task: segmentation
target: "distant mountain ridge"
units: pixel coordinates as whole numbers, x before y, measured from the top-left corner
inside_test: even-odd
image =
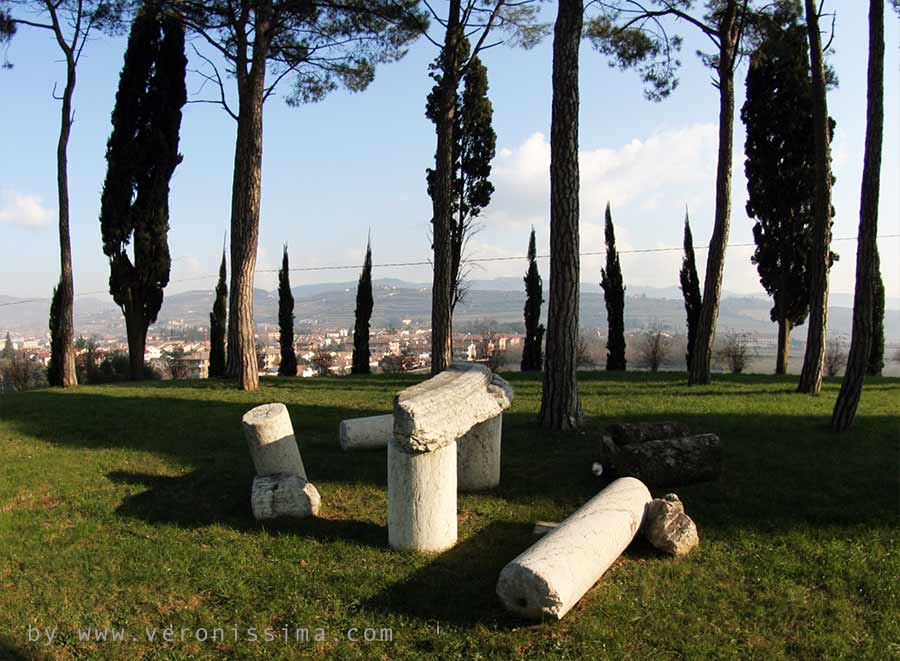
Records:
[[[525,296],[520,277],[472,281],[465,300],[457,307],[455,318],[460,325],[490,318],[502,324],[521,325]],[[355,307],[356,281],[302,285],[293,288],[297,327],[352,327]],[[408,319],[418,326],[430,326],[430,284],[409,282],[397,279],[380,279],[373,282],[375,305],[372,322],[375,327],[398,326]],[[684,330],[684,311],[680,291],[676,288],[651,288],[634,286],[627,289],[625,320],[628,329],[657,326],[679,332]],[[775,335],[777,329],[768,316],[772,302],[765,296],[742,296],[725,293],[717,326],[722,332],[729,329]],[[161,323],[177,320],[193,326],[207,326],[214,293],[206,289],[167,295],[157,321]],[[76,326],[79,333],[125,331],[121,311],[108,299],[85,297],[76,299]],[[37,335],[46,332],[49,299],[41,299],[34,302],[0,306],[0,329]],[[606,323],[605,304],[598,284],[582,283],[580,324],[585,328],[603,328]],[[277,292],[254,289],[254,306],[256,323],[274,325],[277,321]],[[850,334],[853,313],[849,306],[836,305],[835,295],[829,316],[829,329],[831,333]],[[900,310],[887,310],[885,318],[886,337],[900,339]],[[21,299],[0,295],[0,303],[15,303]],[[805,338],[806,327],[801,325],[794,337]]]

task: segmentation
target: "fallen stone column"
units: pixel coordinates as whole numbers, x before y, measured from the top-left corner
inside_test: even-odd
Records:
[[[387,461],[388,485],[388,522],[389,544],[393,549],[432,552],[443,551],[453,546],[457,540],[457,450],[454,442],[430,451],[412,451],[393,438],[388,442]]]
[[[345,451],[368,449],[383,449],[387,447],[388,441],[393,436],[393,414],[373,416],[343,420],[340,424],[340,447]]]
[[[620,446],[614,460],[619,475],[635,477],[654,487],[675,486],[717,479],[721,471],[722,455],[721,442],[716,434],[701,434],[687,437],[643,442]]]
[[[457,440],[457,453],[458,487],[459,491],[477,491],[493,488],[499,485],[501,468],[500,464],[501,454],[502,414],[476,425],[466,434]]]
[[[276,475],[259,476],[254,479],[251,494],[251,509],[256,520],[271,520],[283,518],[294,519],[302,519],[317,515],[321,502],[320,495],[314,485],[297,475],[291,474],[274,474]]]
[[[515,613],[530,619],[561,619],[600,578],[631,542],[641,526],[646,506],[652,498],[644,483],[634,478],[622,478],[615,481],[503,568],[500,574],[496,590],[505,607]]]
[[[280,403],[272,403],[255,407],[246,413],[242,419],[243,430],[258,477],[282,473],[297,475],[305,479],[307,478],[295,437],[288,411],[285,405]]]

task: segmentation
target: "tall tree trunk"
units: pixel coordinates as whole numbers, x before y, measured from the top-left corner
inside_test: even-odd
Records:
[[[827,321],[832,206],[831,201],[832,179],[830,165],[829,117],[827,106],[825,65],[819,26],[816,0],[805,0],[810,55],[813,95],[813,111],[815,155],[814,235],[813,244],[814,258],[811,272],[810,297],[810,308],[805,356],[798,387],[800,393],[819,394],[823,378]]]
[[[59,222],[60,263],[61,268],[59,286],[60,297],[59,308],[59,341],[60,353],[58,361],[60,372],[60,386],[69,387],[77,385],[75,361],[73,308],[74,304],[74,290],[71,245],[69,226],[69,202],[67,168],[67,149],[72,123],[72,99],[76,83],[76,69],[73,55],[66,52],[67,64],[67,77],[62,99],[60,130],[57,149],[58,218]]]
[[[129,357],[129,376],[131,380],[142,380],[144,376],[144,358],[146,346],[146,338],[148,326],[143,314],[143,305],[138,301],[132,301],[130,306],[123,306],[123,311],[125,318]]]
[[[543,427],[552,430],[570,430],[579,427],[583,417],[578,394],[576,365],[579,307],[579,172],[578,149],[579,93],[579,48],[583,23],[583,0],[560,0],[554,32],[552,84],[553,88],[551,130],[551,159],[550,170],[551,192],[550,280],[545,365],[540,420]]]
[[[719,100],[720,104],[714,228],[709,246],[701,307],[689,375],[689,384],[704,384],[709,382],[710,364],[715,339],[717,319],[719,312],[725,253],[730,228],[734,114],[734,60],[739,34],[737,0],[729,0],[719,28],[720,47],[718,69]]]
[[[790,320],[782,317],[778,322],[778,340],[775,375],[782,375],[786,374],[789,355],[790,341],[791,324]]]
[[[883,133],[884,59],[884,0],[870,0],[867,122],[863,175],[861,189],[860,219],[857,249],[856,277],[852,337],[848,360],[840,392],[833,411],[832,426],[835,431],[844,431],[853,423],[859,402],[869,359],[872,333],[873,305],[877,258],[877,229]]]
[[[452,332],[451,327],[454,280],[452,236],[453,156],[454,130],[459,64],[458,60],[459,40],[460,0],[451,0],[442,57],[442,69],[439,90],[439,108],[435,120],[437,139],[433,188],[433,239],[434,267],[432,291],[431,374],[437,374],[449,367],[452,361]]]
[[[261,190],[261,170],[263,135],[263,109],[265,86],[266,65],[269,47],[269,15],[272,3],[260,3],[256,12],[252,58],[248,72],[244,58],[239,58],[238,71],[239,110],[234,162],[231,220],[231,273],[228,326],[228,345],[227,376],[238,378],[240,389],[255,390],[259,388],[259,381],[253,315],[253,292],[259,233]]]

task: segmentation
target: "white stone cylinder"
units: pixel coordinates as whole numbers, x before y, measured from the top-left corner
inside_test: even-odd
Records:
[[[285,405],[280,403],[273,403],[255,407],[243,416],[242,421],[245,436],[257,475],[262,476],[282,473],[298,475],[305,480],[307,477],[298,448],[288,411]]]
[[[630,543],[640,528],[646,507],[652,498],[645,484],[634,478],[622,478],[613,482],[554,529],[504,567],[500,574],[496,590],[506,609],[530,619],[561,619],[600,578]]]
[[[430,451],[418,452],[405,450],[394,438],[388,441],[387,462],[388,484],[388,522],[389,544],[393,549],[426,552],[439,552],[452,547],[457,541],[457,454],[455,442]]]
[[[280,518],[289,518],[300,519],[316,516],[319,510],[321,502],[320,495],[314,485],[297,475],[289,473],[254,477],[251,494],[251,509],[256,520],[272,520]]]
[[[373,449],[383,449],[387,447],[388,441],[393,435],[393,414],[373,416],[343,420],[340,424],[340,444],[343,451]]]
[[[458,491],[476,491],[494,488],[499,485],[501,469],[500,463],[501,455],[502,414],[476,425],[468,432],[457,440]]]

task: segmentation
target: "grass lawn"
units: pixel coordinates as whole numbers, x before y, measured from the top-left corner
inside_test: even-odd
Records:
[[[459,545],[438,557],[394,552],[387,548],[385,452],[346,454],[339,450],[337,431],[340,418],[389,412],[393,395],[418,377],[264,379],[260,392],[243,393],[216,382],[168,382],[37,391],[0,397],[0,657],[187,659],[191,658],[537,658],[900,658],[900,522],[898,498],[900,379],[872,379],[867,385],[853,431],[837,437],[827,427],[839,384],[830,380],[816,399],[792,393],[796,378],[718,376],[712,386],[687,388],[683,374],[581,374],[585,426],[579,434],[553,436],[533,426],[540,399],[540,376],[509,375],[518,397],[504,420],[503,482],[491,493],[459,497]],[[535,541],[531,531],[534,520],[561,520],[600,489],[589,468],[603,428],[613,421],[674,419],[720,435],[725,450],[720,481],[678,490],[700,530],[701,546],[684,560],[665,559],[639,539],[560,623],[529,624],[506,614],[493,591],[502,566]],[[283,401],[289,408],[307,471],[324,499],[320,517],[290,530],[264,529],[254,523],[248,507],[252,468],[240,427],[240,415],[258,403]],[[125,641],[79,641],[77,628],[123,629]],[[29,628],[56,629],[52,644],[28,642]],[[219,627],[225,640],[198,642],[195,636]],[[357,642],[367,627],[392,641]],[[267,626],[282,637],[287,626],[292,642],[263,640]],[[293,642],[298,627],[325,641]]]

